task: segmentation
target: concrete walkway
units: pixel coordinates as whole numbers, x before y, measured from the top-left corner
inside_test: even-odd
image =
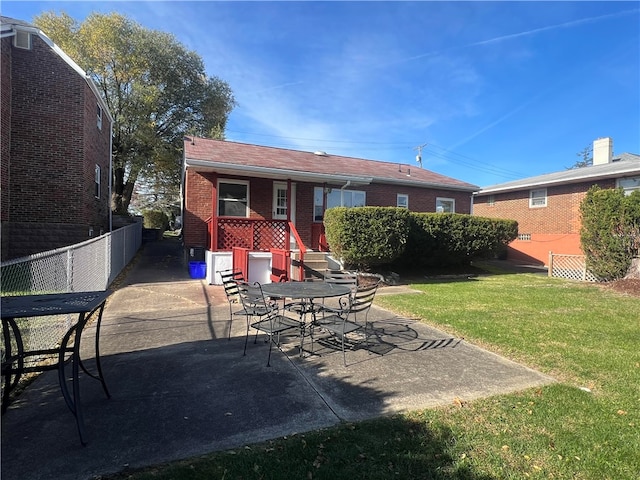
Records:
[[[283,353],[274,348],[270,367],[266,367],[268,343],[249,343],[247,355],[243,356],[245,320],[236,318],[229,333],[229,308],[222,289],[188,277],[188,270],[182,263],[178,241],[165,239],[147,244],[108,301],[103,320],[101,339],[102,364],[112,398],[107,400],[98,382],[81,375],[81,388],[88,445],[81,447],[74,420],[61,397],[56,372],[46,372],[29,386],[2,417],[2,480],[86,480],[125,470],[238,447],[279,437],[393,413],[450,404],[458,397],[464,401],[549,384],[553,379],[413,320],[399,317],[375,306],[370,314],[376,333],[370,351],[361,349],[347,353],[348,367],[343,366],[341,353],[319,343],[316,350],[323,355],[299,358],[294,337],[284,342]],[[92,366],[94,327],[88,327],[82,340],[88,366]]]

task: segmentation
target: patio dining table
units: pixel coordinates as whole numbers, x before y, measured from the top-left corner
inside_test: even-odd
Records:
[[[319,306],[316,302],[317,299],[323,299],[335,297],[343,297],[349,295],[352,291],[350,287],[346,285],[322,282],[287,281],[289,282],[279,282],[269,283],[262,285],[262,290],[264,295],[272,298],[289,299],[298,301],[293,308],[299,314],[300,318],[301,332],[300,355],[304,353],[303,346],[307,329],[313,328],[316,321],[316,315]],[[309,315],[311,319],[309,322]]]
[[[100,325],[105,304],[110,291],[91,291],[87,292],[58,293],[17,296],[1,296],[1,313],[3,344],[1,372],[3,378],[2,413],[8,408],[11,392],[18,387],[21,377],[28,373],[57,370],[60,389],[65,402],[75,418],[81,443],[86,446],[86,441],[79,386],[79,370],[81,369],[89,376],[100,381],[107,397],[110,395],[102,373],[99,350]],[[57,346],[43,349],[32,349],[24,339],[29,330],[29,318],[55,316],[67,316],[62,321],[66,331]],[[95,350],[96,373],[89,372],[83,363],[80,354],[81,339],[84,328],[92,317],[96,321]],[[71,364],[71,374],[72,392],[68,387],[65,366],[69,360]],[[43,362],[44,358],[50,361]]]

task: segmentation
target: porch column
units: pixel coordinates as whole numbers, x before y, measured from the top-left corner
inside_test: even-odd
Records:
[[[218,196],[217,191],[217,181],[218,177],[215,172],[212,176],[212,206],[211,219],[212,217],[211,226],[209,251],[217,251],[218,239],[217,211],[217,200]]]

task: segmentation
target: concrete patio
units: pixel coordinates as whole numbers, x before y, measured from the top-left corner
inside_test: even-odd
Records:
[[[270,367],[266,366],[268,345],[261,340],[249,343],[246,357],[242,355],[246,322],[240,317],[233,322],[229,341],[229,308],[222,288],[189,278],[187,268],[182,264],[178,240],[165,239],[147,243],[108,301],[103,318],[101,338],[102,365],[112,398],[107,400],[99,383],[83,375],[80,379],[88,446],[81,446],[74,419],[62,399],[55,372],[44,373],[25,390],[2,418],[2,480],[85,480],[125,470],[238,447],[279,437],[393,413],[450,404],[458,397],[464,401],[549,384],[553,379],[413,320],[399,317],[375,305],[370,314],[376,334],[370,351],[361,349],[347,353],[348,366],[344,368],[340,351],[317,344],[318,356],[299,358],[296,339],[284,342],[283,353],[274,348]],[[92,366],[94,325],[86,329],[82,344],[88,365]],[[398,292],[398,288],[380,289],[378,295]]]

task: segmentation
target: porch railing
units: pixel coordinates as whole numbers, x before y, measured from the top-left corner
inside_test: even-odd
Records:
[[[292,222],[281,220],[268,220],[237,218],[216,218],[210,217],[206,220],[207,228],[207,244],[212,251],[232,251],[234,265],[243,269],[244,273],[248,275],[248,251],[268,251],[272,253],[272,277],[276,276],[280,281],[289,279],[291,268],[291,248],[290,239],[292,235],[300,253],[298,267],[300,271],[299,277],[303,279],[304,265],[304,256],[307,250]]]
[[[215,219],[209,218],[207,222],[208,232],[208,244],[211,251],[229,251],[236,247],[245,248],[252,251],[268,251],[272,248],[288,249],[289,229],[288,222],[283,220],[268,220],[237,218],[219,218]]]

